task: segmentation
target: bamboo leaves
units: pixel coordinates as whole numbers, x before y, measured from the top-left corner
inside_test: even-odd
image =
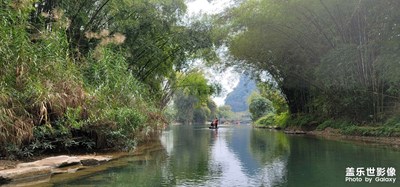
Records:
[[[399,7],[399,2],[392,0],[377,1],[369,0],[361,1],[325,0],[283,1],[264,0],[260,1],[248,1],[224,14],[221,18],[226,18],[226,14],[230,15],[228,24],[233,31],[227,41],[230,51],[241,66],[249,66],[258,72],[267,71],[275,80],[286,97],[291,113],[312,113],[320,111],[324,111],[323,115],[331,117],[342,117],[357,121],[383,120],[387,117],[386,113],[392,113],[399,110],[394,103],[400,102],[398,95],[398,72],[397,63],[399,25],[398,21],[399,13],[393,10]]]

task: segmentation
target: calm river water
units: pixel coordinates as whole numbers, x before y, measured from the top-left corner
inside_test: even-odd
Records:
[[[174,186],[265,186],[322,187],[333,186],[337,187],[346,186],[400,186],[400,170],[400,155],[400,151],[385,147],[346,142],[326,140],[318,138],[303,136],[286,135],[281,132],[253,128],[249,125],[229,126],[222,126],[217,130],[210,130],[206,126],[186,125],[170,126],[164,131],[156,148],[144,155],[128,157],[110,163],[106,169],[93,173],[81,173],[74,177],[55,176],[46,186]],[[366,178],[372,179],[370,184]],[[84,170],[80,172],[88,172]]]

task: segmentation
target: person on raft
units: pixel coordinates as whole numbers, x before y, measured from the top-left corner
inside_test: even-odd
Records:
[[[212,121],[211,125],[212,127],[217,128],[218,126],[218,118],[216,118]]]

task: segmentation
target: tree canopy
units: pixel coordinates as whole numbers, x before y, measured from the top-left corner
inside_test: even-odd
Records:
[[[398,49],[400,29],[398,21],[400,4],[397,0],[384,0],[380,1],[370,0],[357,1],[337,0],[292,0],[286,1],[264,0],[249,0],[219,15],[216,24],[226,23],[221,26],[217,33],[226,33],[225,42],[234,59],[234,64],[249,68],[260,76],[264,76],[267,71],[285,98],[291,113],[296,114],[304,113],[334,118],[345,118],[356,121],[380,121],[386,119],[399,111],[400,92],[398,92],[399,82],[396,73],[399,69],[399,53]]]
[[[218,85],[209,84],[202,72],[197,70],[193,70],[185,74],[181,74],[179,77],[177,86],[179,87],[176,94],[175,93],[174,104],[177,112],[176,117],[176,121],[187,124],[192,123],[204,123],[213,117],[215,117],[217,108],[215,102],[210,99],[210,96],[217,94],[219,94],[219,89]]]
[[[89,0],[81,1],[31,0],[21,1],[5,0],[0,2],[0,36],[2,43],[0,49],[0,157],[7,156],[27,157],[37,153],[62,151],[85,150],[96,148],[109,148],[132,149],[140,142],[157,133],[166,122],[163,111],[178,90],[185,94],[194,96],[200,101],[202,106],[206,106],[209,98],[215,87],[210,87],[200,73],[188,75],[187,80],[196,86],[185,88],[185,81],[180,80],[180,75],[184,73],[193,59],[212,60],[216,57],[209,24],[204,21],[183,22],[183,16],[186,11],[185,0],[137,0],[133,1],[121,0]],[[200,118],[211,111],[195,114]]]

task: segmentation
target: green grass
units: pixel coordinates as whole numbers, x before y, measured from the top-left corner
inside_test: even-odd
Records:
[[[318,126],[316,130],[323,130],[329,127],[330,128],[339,129],[342,134],[347,135],[361,136],[384,137],[399,137],[400,135],[400,127],[399,118],[397,117],[389,119],[384,125],[375,124],[377,125],[357,125],[356,123],[350,122],[351,121],[340,119],[342,120],[336,120],[330,119],[325,121],[319,125]]]
[[[398,117],[393,117],[388,119],[384,124],[384,126],[389,127],[393,127],[400,128],[400,116],[396,116]]]
[[[272,126],[276,125],[275,118],[275,114],[269,114],[267,115],[262,117],[255,121],[255,123],[254,123],[256,127],[261,127]]]
[[[320,124],[322,121],[321,117],[309,114],[299,114],[295,115],[289,116],[285,123],[284,127],[294,127],[301,128],[307,130],[307,129],[312,130],[314,130],[318,124]]]
[[[400,128],[392,127],[387,127],[383,126],[379,127],[374,127],[356,126],[350,126],[342,128],[341,133],[347,135],[365,136],[382,137],[399,137],[400,135]]]
[[[337,120],[329,119],[325,121],[324,122],[317,126],[316,130],[323,130],[329,127],[335,129],[342,129],[349,126],[353,126],[354,124],[348,121],[344,120]]]
[[[315,130],[323,131],[327,128],[331,128],[340,130],[340,133],[346,135],[360,136],[383,137],[400,137],[400,117],[396,117],[388,119],[384,124],[366,125],[359,125],[349,120],[341,119],[330,119],[323,121],[318,118],[314,117],[310,115],[301,115],[303,116],[298,116],[290,118],[287,122],[290,126],[301,127],[306,127],[312,124],[316,124],[317,126]]]
[[[274,113],[267,114],[267,115],[260,118],[254,122],[254,126],[259,127],[276,126],[284,128],[288,119],[289,119],[289,115],[288,112],[283,112],[285,113],[277,114],[272,114]]]

